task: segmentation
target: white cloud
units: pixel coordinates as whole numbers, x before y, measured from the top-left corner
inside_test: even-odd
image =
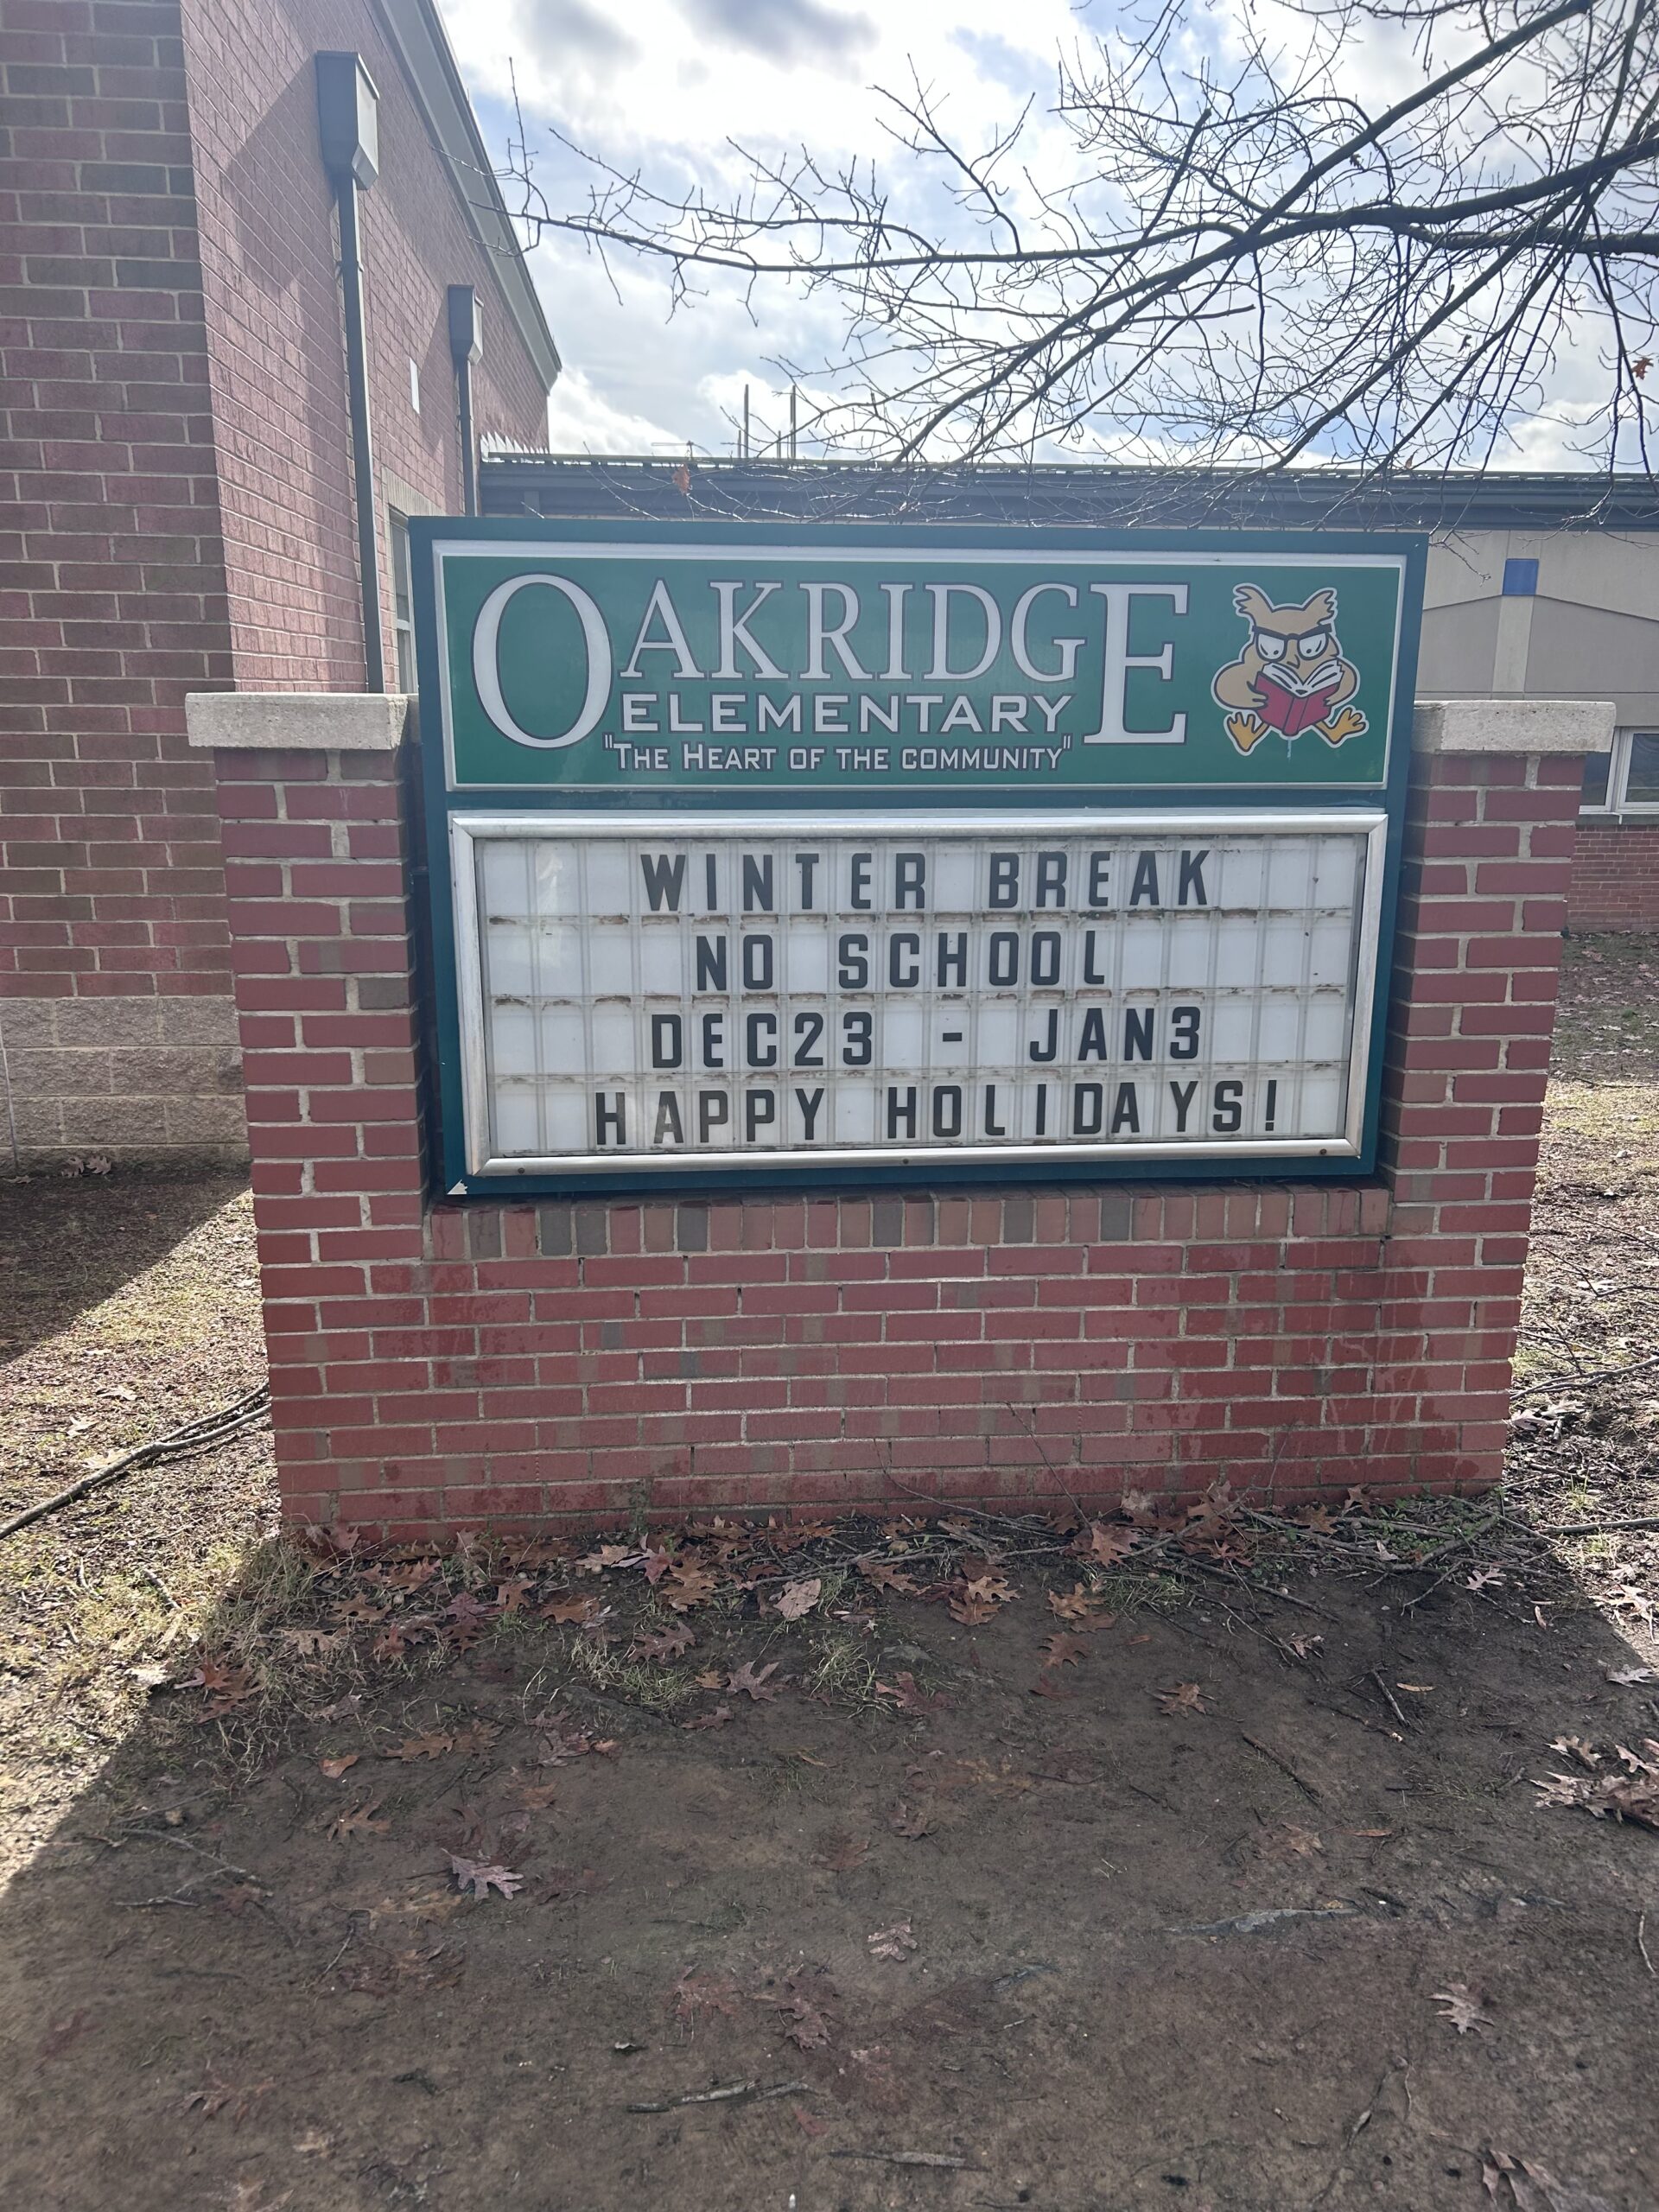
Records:
[[[566,366],[555,386],[549,407],[549,441],[554,452],[630,454],[654,454],[683,449],[684,441],[649,416],[618,406],[596,389],[582,370]]]

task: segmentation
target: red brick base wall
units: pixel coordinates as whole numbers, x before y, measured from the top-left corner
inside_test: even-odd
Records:
[[[1659,821],[1649,826],[1584,820],[1580,823],[1568,895],[1568,923],[1575,931],[1659,931]]]
[[[626,1512],[904,1504],[918,1497],[1000,1502],[1198,1491],[1220,1473],[1261,1491],[1480,1486],[1499,1472],[1580,770],[1577,759],[1418,759],[1387,1070],[1383,1172],[1370,1185],[1169,1186],[431,1205],[427,1199],[397,768],[388,754],[218,754],[282,1484],[289,1514],[404,1536]]]

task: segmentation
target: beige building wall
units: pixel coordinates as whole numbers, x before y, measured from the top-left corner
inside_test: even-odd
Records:
[[[1659,535],[1650,532],[1515,531],[1436,533],[1428,564],[1418,687],[1424,696],[1550,696],[1612,699],[1619,727],[1659,727]],[[1516,556],[1540,562],[1535,596],[1504,598],[1501,590],[1505,562]]]

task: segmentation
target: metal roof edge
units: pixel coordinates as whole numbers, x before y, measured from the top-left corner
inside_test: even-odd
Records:
[[[500,493],[528,495],[539,485],[552,497],[554,512],[574,512],[566,503],[579,486],[629,512],[635,496],[652,501],[647,512],[748,513],[757,519],[836,509],[849,519],[877,500],[890,515],[899,502],[912,519],[926,519],[930,505],[994,499],[1109,508],[1153,494],[1161,505],[1229,506],[1265,516],[1391,520],[1395,526],[1453,530],[1538,527],[1659,529],[1659,482],[1645,473],[1480,471],[1370,475],[1359,470],[1317,467],[1274,472],[1227,467],[1158,468],[1063,462],[894,464],[832,458],[796,461],[708,460],[677,454],[628,455],[510,453],[498,449],[483,462],[482,478]],[[689,468],[689,490],[676,480]]]
[[[502,301],[549,392],[561,372],[562,360],[506,207],[435,0],[372,0],[451,179],[470,226],[483,248]]]

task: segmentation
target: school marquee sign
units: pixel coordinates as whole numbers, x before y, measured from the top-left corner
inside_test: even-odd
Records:
[[[1026,1173],[1363,1167],[1373,1141],[1372,1051],[1380,1015],[1424,553],[1418,539],[874,527],[461,523],[414,524],[445,1184],[455,1191]]]

